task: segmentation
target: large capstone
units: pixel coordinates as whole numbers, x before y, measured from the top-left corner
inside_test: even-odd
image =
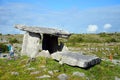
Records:
[[[65,63],[72,66],[76,66],[84,68],[87,68],[99,63],[100,63],[101,59],[95,56],[88,55],[84,55],[80,53],[68,52],[58,52],[51,54],[52,58],[58,61],[59,61],[60,64],[64,64]]]
[[[17,24],[19,25],[15,25],[15,28],[25,31],[36,33],[42,34],[46,34],[55,35],[55,36],[68,38],[71,34],[69,32],[61,30],[51,28],[39,27],[33,26],[29,26],[29,27],[25,25],[21,25]]]

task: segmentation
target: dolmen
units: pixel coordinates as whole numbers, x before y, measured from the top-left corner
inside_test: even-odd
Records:
[[[72,66],[76,66],[84,68],[90,67],[97,64],[101,62],[101,59],[95,56],[89,55],[85,55],[81,53],[77,52],[71,52],[66,48],[68,47],[65,47],[63,43],[58,41],[58,38],[69,38],[69,37],[71,34],[69,32],[61,30],[51,28],[39,27],[30,26],[22,25],[18,25],[20,24],[16,25],[15,24],[15,28],[25,31],[27,32],[24,34],[22,47],[21,54],[22,55],[26,55],[31,58],[34,58],[38,56],[39,55],[45,56],[44,55],[45,53],[47,57],[52,57],[54,59],[58,61],[59,61],[60,64],[67,64]],[[50,56],[49,55],[50,53]]]

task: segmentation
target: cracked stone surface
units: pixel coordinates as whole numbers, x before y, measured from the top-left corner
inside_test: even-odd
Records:
[[[84,55],[80,53],[76,53],[67,51],[65,52],[57,52],[52,54],[51,57],[56,60],[58,60],[60,64],[64,64],[64,63],[72,66],[76,66],[84,68],[90,67],[97,64],[101,62],[101,59],[95,56],[88,55]]]

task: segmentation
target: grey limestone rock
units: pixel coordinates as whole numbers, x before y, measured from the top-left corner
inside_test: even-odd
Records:
[[[17,72],[11,72],[11,75],[19,75],[19,73]]]
[[[15,29],[16,28],[27,32],[24,34],[23,42],[22,46],[21,55],[26,55],[30,57],[30,58],[34,58],[38,55],[40,50],[47,50],[51,53],[56,52],[58,49],[57,50],[58,46],[57,47],[58,43],[57,45],[58,41],[58,37],[68,38],[71,34],[69,32],[61,30],[50,28],[41,27],[29,26],[29,27],[25,25],[21,25],[17,24],[19,25],[15,25]],[[40,54],[41,56],[50,57],[48,54],[44,55],[43,55],[44,53],[43,52]],[[49,41],[51,42],[48,42],[47,40],[50,39]],[[39,43],[42,42],[42,45]],[[50,47],[53,47],[52,50]],[[47,45],[48,47],[46,47]],[[65,47],[64,49],[66,49]]]
[[[116,60],[114,58],[112,61],[113,64],[117,64],[120,65],[120,60]]]
[[[47,72],[51,75],[54,75],[53,71],[49,71]]]
[[[40,38],[39,40],[40,35],[35,33],[32,33],[28,32],[30,33],[26,32],[28,33],[24,34],[24,36],[22,48],[21,55],[26,55],[30,57],[30,58],[34,58],[38,55],[39,51],[39,46]]]
[[[39,54],[38,56],[49,58],[51,57],[51,56],[48,50],[42,50]]]
[[[65,63],[72,66],[76,66],[84,68],[90,67],[96,64],[100,63],[101,59],[95,56],[86,55],[80,54],[82,53],[77,53],[71,52],[65,51],[67,52],[58,52],[54,53],[51,55],[53,59],[57,60],[60,62],[58,63],[64,64]]]
[[[35,68],[31,67],[32,68],[27,68],[27,70],[31,70],[29,71],[34,70],[35,70]]]
[[[44,76],[35,77],[38,79],[48,78],[52,77],[49,75],[42,75]]]
[[[16,27],[15,28],[25,31],[31,32],[34,33],[46,34],[50,34],[55,35],[61,37],[66,37],[70,36],[70,33],[66,31],[56,29],[52,28],[39,27],[33,26],[29,26],[29,27],[25,25],[23,25],[18,24],[14,26]]]
[[[120,80],[120,78],[116,76],[115,75],[115,80]]]
[[[68,76],[65,74],[60,74],[58,77],[59,80],[68,80]]]
[[[35,71],[30,73],[31,75],[35,74],[39,74],[41,72],[39,71]]]
[[[85,74],[81,72],[73,72],[72,76],[73,75],[74,76],[85,77]]]

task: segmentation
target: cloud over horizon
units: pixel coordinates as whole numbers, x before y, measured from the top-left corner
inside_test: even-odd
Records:
[[[95,33],[98,29],[98,26],[96,25],[88,25],[87,31],[91,33]]]
[[[83,9],[84,10],[74,7],[76,8],[71,8],[71,7],[67,9],[57,10],[51,9],[48,7],[41,5],[35,5],[26,3],[22,3],[12,2],[4,5],[0,5],[0,32],[5,33],[19,33],[19,31],[14,31],[17,29],[14,29],[14,24],[23,24],[35,26],[50,27],[66,30],[70,32],[79,33],[83,33],[96,32],[102,32],[106,30],[112,32],[120,32],[120,27],[119,29],[120,21],[120,15],[119,17],[120,11],[120,5],[114,6],[109,6],[99,7]],[[94,25],[88,25],[90,24],[96,24]],[[107,23],[109,24],[106,24]],[[13,30],[10,30],[11,29]]]
[[[110,24],[105,24],[104,27],[104,29],[109,29],[113,26]]]

